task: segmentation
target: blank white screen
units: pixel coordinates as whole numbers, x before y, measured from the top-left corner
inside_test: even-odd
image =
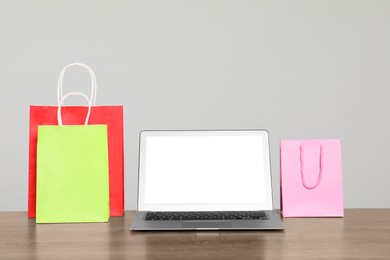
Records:
[[[264,203],[266,199],[265,184],[265,174],[263,140],[262,136],[150,136],[146,138],[145,175],[145,204],[241,204]]]

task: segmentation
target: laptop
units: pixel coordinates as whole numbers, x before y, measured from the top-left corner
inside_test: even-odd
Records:
[[[155,230],[273,230],[283,229],[284,225],[278,213],[273,208],[268,132],[264,130],[247,130],[221,131],[141,131],[140,136],[138,198],[137,211],[130,226],[130,230],[140,231]]]

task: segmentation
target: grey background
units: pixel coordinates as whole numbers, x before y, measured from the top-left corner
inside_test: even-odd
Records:
[[[89,64],[96,72],[98,84],[98,104],[123,104],[125,108],[125,173],[126,209],[136,209],[138,134],[142,129],[268,129],[271,135],[271,149],[275,206],[279,207],[279,140],[303,138],[338,138],[342,140],[344,194],[346,207],[390,207],[389,171],[390,121],[390,1],[250,1],[246,0],[226,1],[190,1],[186,0],[154,1],[56,1],[0,0],[0,87],[1,91],[0,114],[1,123],[0,132],[0,210],[27,210],[28,150],[28,133],[29,105],[55,105],[57,80],[60,70],[69,63],[77,61]],[[88,74],[81,70],[69,70],[64,83],[65,91],[80,90],[89,93]],[[70,104],[82,104],[83,100],[75,98]]]

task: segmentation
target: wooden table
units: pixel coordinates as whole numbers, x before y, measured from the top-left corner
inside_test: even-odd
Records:
[[[390,209],[346,209],[344,218],[292,218],[284,219],[286,226],[285,231],[244,231],[232,232],[228,231],[176,232],[132,232],[128,230],[134,211],[127,211],[124,217],[111,218],[110,223],[72,224],[42,224],[36,225],[34,219],[27,219],[26,212],[0,212],[0,259],[49,259],[54,260],[67,259],[71,260],[80,259],[252,259],[390,259]]]

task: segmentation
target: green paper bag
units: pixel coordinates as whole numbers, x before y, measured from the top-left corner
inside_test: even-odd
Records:
[[[62,126],[61,113],[61,106],[58,108],[58,126],[38,126],[37,156],[37,194],[36,223],[100,222],[107,222],[109,218],[109,185],[107,125],[87,125],[90,113],[89,109],[85,125],[72,125]],[[71,92],[64,96],[63,101],[67,96],[78,95],[84,96],[89,101],[90,109],[91,103],[83,93]]]

